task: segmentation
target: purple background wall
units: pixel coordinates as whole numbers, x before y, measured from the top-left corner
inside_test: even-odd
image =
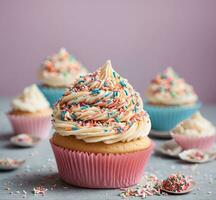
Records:
[[[127,78],[141,94],[143,94],[148,82],[157,72],[162,70],[166,66],[171,65],[175,67],[176,71],[193,85],[203,101],[208,102],[216,102],[216,14],[215,9],[216,5],[216,1],[212,0],[166,0],[162,1],[150,0],[111,0],[107,1],[97,0],[86,1],[82,0],[77,1],[73,0],[21,0],[17,2],[10,0],[0,0],[0,95],[3,96],[9,96],[17,94],[21,89],[27,85],[37,81],[36,77],[36,73],[40,64],[45,57],[53,53],[63,46],[67,48],[70,52],[74,54],[92,71],[105,62],[106,59],[111,58],[116,70],[123,76]]]

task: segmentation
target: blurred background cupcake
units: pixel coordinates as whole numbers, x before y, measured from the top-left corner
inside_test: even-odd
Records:
[[[151,128],[151,123],[148,115],[143,109],[143,104],[139,94],[135,91],[131,85],[116,72],[113,69],[109,60],[105,65],[94,73],[81,77],[74,82],[72,86],[55,106],[53,116],[55,133],[50,141],[54,152],[60,176],[65,181],[70,184],[83,187],[96,188],[117,188],[126,187],[138,183],[144,171],[143,170],[151,154],[153,147],[153,143],[147,136]]]
[[[198,96],[194,91],[193,87],[185,82],[185,80],[180,77],[175,73],[173,69],[169,67],[163,73],[159,74],[152,80],[147,89],[146,95],[147,101],[144,106],[148,112],[150,116],[152,124],[152,129],[159,131],[169,131],[175,127],[178,123],[185,119],[189,117],[200,108],[201,105],[198,101]]]
[[[51,106],[52,107],[59,99],[63,94],[65,90],[69,85],[73,83],[73,81],[81,75],[85,75],[87,72],[86,68],[72,56],[63,48],[61,48],[59,52],[50,57],[47,57],[43,63],[39,71],[38,77],[41,82],[41,83],[39,87],[49,102]]]
[[[14,99],[13,100],[11,104],[12,108],[13,109],[9,112],[7,114],[8,117],[16,134],[20,134],[23,133],[32,135],[39,138],[44,138],[48,137],[51,127],[51,118],[52,110],[50,107],[48,102],[37,86],[37,85],[34,84],[30,86],[25,88],[21,94]]]
[[[189,149],[196,148],[206,150],[211,148],[215,142],[216,136],[216,130],[212,123],[210,122],[202,116],[200,112],[197,112],[188,119],[183,121],[179,124],[173,129],[171,134],[172,136],[179,145],[184,149]]]

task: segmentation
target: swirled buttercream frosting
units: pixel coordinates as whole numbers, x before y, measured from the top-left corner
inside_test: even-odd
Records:
[[[45,85],[47,85],[53,87],[66,87],[70,85],[77,78],[81,75],[83,75],[87,73],[87,71],[85,67],[72,56],[63,48],[58,52],[58,53],[52,56],[47,58],[43,63],[39,71],[39,80]]]
[[[33,85],[26,87],[20,95],[13,99],[11,105],[14,111],[15,110],[27,112],[32,112],[32,113],[40,111],[45,109],[49,109],[49,103],[36,85],[37,84],[33,84]]]
[[[174,71],[172,68],[168,68],[162,73],[157,75],[151,82],[148,87],[146,95],[147,97],[148,102],[153,104],[174,105],[180,105],[191,104],[195,103],[198,99],[198,98],[192,86],[186,83],[184,79],[180,78]]]
[[[102,142],[109,144],[121,141],[122,142],[128,142],[148,135],[151,127],[151,123],[148,114],[143,109],[143,103],[141,97],[133,88],[126,79],[123,78],[112,68],[111,61],[107,61],[105,65],[100,68],[95,72],[81,77],[77,79],[55,106],[53,117],[53,124],[56,132],[63,136],[74,136],[78,139],[83,140],[88,143]]]
[[[197,112],[188,119],[183,121],[178,125],[176,127],[172,132],[175,134],[179,134],[183,135],[199,137],[202,136],[210,136],[216,134],[216,132],[215,128],[212,123],[202,116],[200,112]]]

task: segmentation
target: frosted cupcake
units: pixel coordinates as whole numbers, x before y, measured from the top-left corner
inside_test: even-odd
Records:
[[[185,149],[190,149],[195,148],[202,149],[206,150],[212,147],[215,141],[216,135],[215,127],[206,119],[198,112],[197,112],[188,119],[184,121],[177,125],[175,129],[174,128],[171,134],[172,136],[176,141],[177,143]]]
[[[12,109],[7,115],[11,123],[15,133],[17,134],[24,133],[32,135],[40,138],[44,138],[48,137],[51,127],[51,118],[52,110],[50,107],[48,102],[44,96],[35,84],[32,85],[24,89],[22,93],[13,100],[11,104],[12,108]]]
[[[194,113],[200,108],[200,103],[198,103],[198,97],[194,91],[193,87],[185,82],[185,80],[181,78],[174,72],[172,68],[167,68],[163,73],[159,74],[152,80],[147,89],[146,95],[147,101],[145,105],[144,105],[150,116],[152,124],[152,129],[160,131],[169,131],[173,128],[180,122],[185,119],[189,117]]]
[[[151,127],[149,116],[143,109],[143,103],[138,93],[134,91],[133,87],[112,68],[110,60],[106,64],[95,72],[79,78],[72,84],[71,88],[67,91],[54,108],[53,121],[54,128],[56,132],[50,140],[56,159],[60,176],[65,181],[70,184],[83,187],[96,188],[115,188],[126,187],[138,183],[143,173],[144,168],[149,158],[153,148],[153,144],[147,136]]]
[[[73,81],[81,75],[87,74],[87,70],[82,65],[63,48],[59,50],[59,52],[51,57],[48,57],[43,63],[39,71],[39,73],[38,77],[42,84],[43,85],[39,85],[39,87],[48,100],[51,106],[53,106],[56,101],[62,96],[64,92],[66,87],[67,87],[74,82]]]

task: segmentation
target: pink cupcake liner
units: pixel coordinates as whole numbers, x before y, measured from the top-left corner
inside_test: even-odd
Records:
[[[9,114],[7,114],[8,117],[11,123],[14,130],[15,134],[26,133],[24,134],[29,134],[36,137],[43,139],[47,138],[51,129],[51,116],[21,116]]]
[[[171,133],[171,135],[176,142],[184,149],[191,149],[195,148],[203,150],[207,150],[211,148],[214,144],[216,139],[216,134],[215,134],[211,136],[195,137],[182,135]]]
[[[55,156],[58,168],[59,174],[62,179],[69,184],[81,187],[92,188],[117,188],[126,187],[137,184],[140,180],[144,172],[144,168],[147,163],[154,148],[153,142],[150,147],[145,150],[132,153],[120,154],[113,154],[91,153],[74,151],[62,148],[57,146],[50,141],[51,145]]]

